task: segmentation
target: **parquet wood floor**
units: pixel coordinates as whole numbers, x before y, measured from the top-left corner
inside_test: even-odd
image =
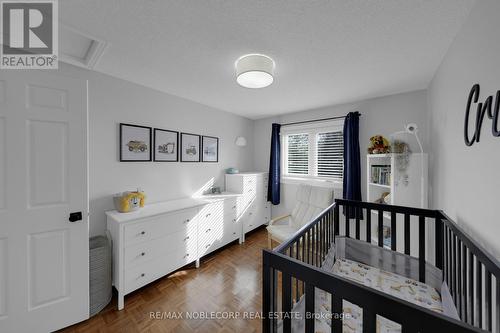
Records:
[[[261,332],[261,322],[259,318],[242,318],[246,312],[260,313],[262,296],[261,291],[262,282],[261,277],[262,249],[267,247],[267,231],[262,228],[249,234],[244,244],[234,243],[202,259],[200,268],[196,269],[192,264],[170,275],[160,279],[132,293],[125,297],[125,308],[121,311],[117,310],[116,294],[108,306],[97,315],[88,320],[60,331],[65,333],[110,332],[225,332]],[[236,319],[186,319],[186,312],[200,311],[205,313],[226,311],[241,316]],[[151,313],[159,312],[161,317],[166,315],[161,313],[181,313],[184,319],[173,319],[151,318]]]

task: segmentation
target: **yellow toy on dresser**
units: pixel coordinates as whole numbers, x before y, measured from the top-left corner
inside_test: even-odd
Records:
[[[121,193],[116,194],[113,198],[115,207],[116,210],[122,213],[125,213],[137,210],[145,206],[145,196],[144,192],[143,192],[138,189],[137,191],[133,192],[128,191]]]

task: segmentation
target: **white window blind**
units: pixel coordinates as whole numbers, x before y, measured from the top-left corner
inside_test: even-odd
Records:
[[[317,175],[321,177],[328,177],[342,179],[343,175],[343,133],[340,131],[335,131],[331,132],[317,133]]]
[[[287,136],[287,169],[289,174],[300,175],[308,175],[309,171],[309,134],[292,134]]]
[[[282,165],[284,177],[318,179],[323,179],[337,181],[342,181],[343,175],[343,120],[339,121],[316,123],[310,123],[298,126],[294,125],[288,126],[282,129]]]

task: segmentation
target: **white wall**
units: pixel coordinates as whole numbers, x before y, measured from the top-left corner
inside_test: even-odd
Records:
[[[189,196],[213,179],[216,185],[224,186],[224,169],[235,166],[241,170],[251,170],[253,166],[252,158],[253,148],[253,121],[245,118],[122,80],[105,75],[62,64],[60,74],[88,80],[89,108],[89,123],[90,223],[90,235],[105,233],[105,211],[113,209],[112,194],[127,190],[133,190],[139,187],[145,191],[149,203]],[[219,163],[119,162],[118,147],[118,126],[120,122],[129,123],[186,132],[219,137]],[[244,148],[237,147],[234,143],[236,137],[241,135],[247,138],[248,145]],[[164,78],[171,81],[176,78]]]
[[[342,116],[352,111],[359,111],[362,115],[360,119],[360,141],[362,176],[362,196],[366,198],[366,153],[370,137],[377,134],[381,134],[389,138],[390,134],[403,129],[406,123],[413,122],[419,126],[419,134],[423,141],[424,151],[428,150],[427,129],[427,100],[426,91],[415,91],[406,93],[371,99],[354,103],[323,108],[284,115],[279,117],[267,118],[255,121],[254,130],[255,170],[268,171],[270,146],[271,126],[272,122],[283,123],[338,116]],[[289,213],[295,204],[296,185],[290,184],[282,184],[281,204],[273,207],[272,213],[274,217],[284,214]],[[417,152],[417,146],[413,137],[402,138],[409,142],[412,150]],[[335,197],[342,197],[342,188],[335,188]]]
[[[481,141],[470,147],[465,146],[463,135],[464,117],[468,95],[472,85],[478,82],[481,86],[480,101],[484,101],[489,95],[495,95],[500,88],[500,44],[498,43],[500,5],[498,0],[479,1],[448,51],[433,80],[429,89],[431,161],[431,200],[433,206],[444,210],[495,255],[500,257],[500,244],[497,239],[500,232],[500,207],[499,203],[500,179],[500,138],[494,138],[491,134],[491,120],[486,117],[482,127]],[[473,107],[471,115],[471,125],[476,114]]]

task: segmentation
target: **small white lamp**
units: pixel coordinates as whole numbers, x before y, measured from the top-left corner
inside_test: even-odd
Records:
[[[235,142],[236,146],[241,147],[245,147],[247,145],[247,141],[245,137],[240,136],[238,137],[237,137]]]

